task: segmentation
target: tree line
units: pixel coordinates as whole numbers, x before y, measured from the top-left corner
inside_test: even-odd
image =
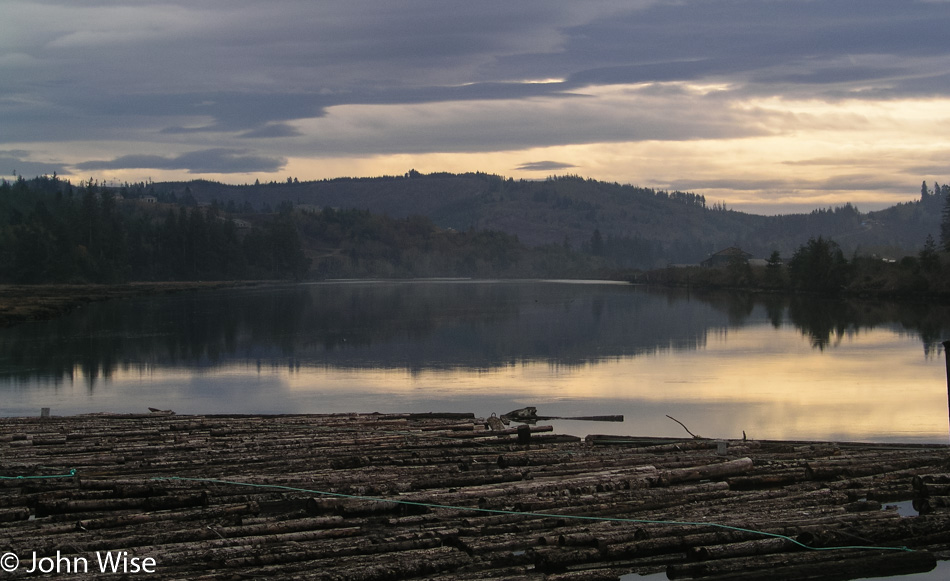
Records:
[[[431,218],[416,215],[398,219],[364,210],[296,205],[288,200],[254,209],[248,201],[199,204],[187,186],[176,193],[157,191],[148,183],[109,187],[90,180],[75,186],[54,176],[0,182],[0,281],[21,283],[186,280],[273,279],[364,277],[569,277],[632,278],[634,269],[648,269],[673,257],[702,256],[708,251],[681,239],[666,243],[635,235],[602,234],[598,228],[575,249],[566,235],[562,242],[528,247],[514,235],[495,230],[438,228]],[[723,269],[681,269],[679,274],[666,273],[663,279],[674,283],[683,275],[693,284],[724,287],[751,287],[819,292],[947,292],[950,288],[943,262],[950,249],[950,186],[922,184],[921,205],[944,208],[939,246],[931,235],[918,253],[895,262],[855,254],[848,260],[836,242],[820,235],[811,237],[785,261],[776,250],[765,268],[752,268],[742,260]],[[857,220],[861,215],[850,206],[812,213],[830,220]],[[551,204],[563,204],[567,198],[541,183],[536,194]],[[704,198],[674,192],[681,203],[703,208]],[[580,178],[561,178],[556,183],[574,185]],[[507,185],[499,177],[498,188]]]
[[[121,199],[113,188],[107,188],[90,180],[77,186],[56,178],[44,177],[0,183],[0,280],[18,283],[111,283],[128,281],[298,278],[306,274],[308,266],[299,234],[289,216],[278,214],[259,221],[259,225],[241,232],[237,221],[227,216],[214,204],[204,207],[169,204],[150,204]]]
[[[713,268],[696,267],[684,268],[669,268],[651,273],[646,279],[658,283],[709,288],[725,288],[812,293],[826,295],[852,295],[897,298],[920,296],[950,296],[950,270],[947,263],[950,257],[938,247],[933,237],[929,236],[917,255],[906,256],[899,260],[891,260],[871,255],[853,255],[849,260],[835,240],[819,236],[810,239],[786,259],[774,250],[764,266],[753,266],[745,259],[736,256],[725,266]]]
[[[350,277],[541,277],[556,276],[577,277],[610,276],[605,259],[556,244],[528,247],[515,236],[498,231],[469,229],[464,231],[439,228],[427,217],[393,218],[364,210],[298,207],[288,201],[254,210],[249,204],[237,205],[233,202],[199,205],[188,192],[178,196],[150,190],[143,184],[111,188],[90,180],[75,186],[58,178],[45,176],[27,180],[20,177],[14,182],[0,181],[0,282],[25,283],[115,283],[124,281],[270,279],[316,279]]]

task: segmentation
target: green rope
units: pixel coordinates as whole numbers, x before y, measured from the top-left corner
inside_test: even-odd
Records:
[[[445,509],[461,511],[472,511],[496,514],[546,518],[555,518],[607,522],[688,526],[705,526],[781,539],[808,550],[820,551],[849,549],[856,550],[880,550],[914,552],[914,550],[907,547],[886,547],[857,545],[830,547],[812,547],[786,535],[716,523],[708,523],[684,521],[675,521],[572,515],[566,515],[473,507],[465,507],[358,495],[354,495],[279,485],[251,483],[210,478],[165,476],[167,477],[153,477],[152,480],[168,480],[200,482],[282,490],[357,500],[381,502],[437,509]]]
[[[75,476],[77,469],[70,469],[69,474],[43,475],[30,475],[26,476],[22,475],[14,476],[0,476],[0,480],[15,480],[38,479],[66,478]]]

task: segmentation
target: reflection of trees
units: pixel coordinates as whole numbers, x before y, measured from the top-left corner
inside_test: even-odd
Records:
[[[495,368],[527,361],[546,361],[560,365],[581,365],[605,359],[705,347],[708,333],[765,320],[778,328],[787,321],[797,326],[816,348],[825,349],[848,333],[885,324],[920,333],[926,352],[932,353],[947,335],[950,309],[923,304],[903,305],[722,292],[704,293],[644,289],[631,286],[534,283],[467,283],[365,283],[298,285],[174,295],[95,304],[55,320],[0,330],[0,378],[27,383],[40,377],[58,384],[81,373],[90,386],[118,371],[181,366],[197,369],[238,362],[271,366],[323,365],[362,368]]]
[[[71,379],[75,368],[92,384],[120,369],[147,369],[154,366],[212,367],[229,362],[256,362],[268,365],[321,365],[418,369],[462,367],[493,368],[537,359],[564,365],[578,365],[606,358],[651,353],[666,349],[693,349],[704,345],[708,326],[723,324],[711,309],[698,302],[671,313],[663,299],[640,293],[633,286],[573,285],[543,283],[362,283],[301,285],[146,298],[91,305],[60,319],[0,331],[0,376],[26,381],[39,377],[55,380]]]
[[[701,293],[697,296],[707,302],[716,309],[725,313],[731,326],[741,326],[752,315],[757,303],[755,296],[749,293],[724,292],[720,291],[719,292]]]
[[[781,327],[784,321],[785,305],[785,298],[777,295],[766,295],[760,299],[765,307],[768,318],[773,327],[777,329]]]
[[[848,330],[856,326],[853,309],[850,309],[848,304],[843,302],[800,297],[796,296],[791,298],[788,305],[788,314],[790,321],[801,330],[802,334],[810,338],[812,347],[822,350],[830,344],[837,345]]]
[[[847,300],[826,300],[803,297],[794,297],[789,300],[788,314],[790,320],[801,329],[803,334],[811,338],[814,347],[822,349],[850,333],[885,326],[893,326],[919,335],[923,343],[925,354],[932,355],[950,330],[950,307],[920,303],[893,303]]]
[[[813,347],[821,350],[837,344],[847,334],[883,326],[898,326],[907,332],[918,334],[922,340],[926,356],[932,356],[942,347],[942,341],[950,337],[950,307],[921,302],[909,303],[830,299],[804,295],[760,294],[702,290],[690,292],[682,288],[666,293],[667,289],[655,289],[648,291],[667,296],[671,304],[701,300],[727,316],[730,325],[740,326],[756,315],[756,308],[763,308],[765,316],[774,327],[779,328],[786,319],[810,339]]]

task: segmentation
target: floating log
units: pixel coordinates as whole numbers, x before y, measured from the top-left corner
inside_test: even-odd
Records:
[[[924,568],[929,551],[944,550],[950,543],[950,511],[937,507],[926,517],[902,518],[893,510],[878,510],[885,498],[910,499],[918,476],[917,502],[942,503],[940,476],[950,463],[947,446],[900,446],[809,442],[729,441],[727,456],[719,456],[713,440],[595,436],[584,441],[540,425],[526,426],[529,444],[518,444],[515,431],[486,429],[489,420],[469,414],[353,414],[254,416],[246,415],[195,416],[140,414],[37,418],[0,418],[0,453],[3,476],[68,475],[61,478],[0,478],[0,547],[84,556],[95,550],[126,550],[130,556],[156,558],[160,578],[248,578],[385,579],[589,581],[664,570],[705,579],[822,578],[835,562],[873,561],[875,570]],[[885,557],[902,563],[883,563],[880,551],[808,551],[788,540],[763,533],[786,535],[817,548],[851,545],[910,547],[925,557]]]
[[[751,458],[746,457],[735,460],[686,468],[681,468],[659,472],[657,480],[660,485],[669,485],[681,482],[723,478],[744,474],[752,470],[753,462]]]
[[[727,580],[746,581],[758,580],[765,581],[777,578],[776,565],[781,567],[781,578],[792,579],[845,580],[863,577],[877,577],[927,572],[936,568],[936,558],[931,552],[885,552],[881,553],[850,551],[843,551],[834,555],[804,552],[796,556],[798,563],[789,564],[787,555],[765,555],[670,565],[667,569],[667,577],[672,580],[681,579],[701,579],[705,581],[723,581]]]
[[[604,422],[624,422],[624,415],[596,415],[594,416],[536,416],[537,421],[564,420],[587,421]]]
[[[940,510],[950,509],[950,496],[928,496],[930,497],[914,499],[913,503],[913,507],[920,515],[927,515]]]

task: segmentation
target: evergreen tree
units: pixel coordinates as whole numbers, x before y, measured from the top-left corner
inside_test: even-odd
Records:
[[[942,211],[942,215],[940,231],[940,235],[941,245],[945,251],[950,251],[950,188],[944,188],[941,192],[944,197],[944,206]]]
[[[939,267],[939,256],[937,252],[935,241],[932,235],[928,234],[926,241],[918,256],[922,269],[927,272],[933,272]]]
[[[604,247],[604,243],[602,235],[599,229],[595,229],[592,235],[590,242],[590,251],[592,255],[599,256],[603,256],[605,248]]]
[[[783,262],[779,250],[773,250],[767,262],[766,268],[765,281],[768,287],[780,287],[783,282]]]
[[[848,264],[837,242],[819,236],[817,239],[813,238],[795,252],[788,264],[790,278],[793,284],[804,290],[819,292],[838,292],[847,283],[848,271]]]

